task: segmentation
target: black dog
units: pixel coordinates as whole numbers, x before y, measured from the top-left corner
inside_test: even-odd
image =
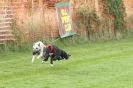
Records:
[[[67,60],[71,55],[68,54],[63,50],[54,45],[48,45],[45,49],[44,47],[43,57],[44,57],[43,61],[48,61],[49,56],[50,58],[50,64],[54,65],[53,64],[53,61],[66,59]]]

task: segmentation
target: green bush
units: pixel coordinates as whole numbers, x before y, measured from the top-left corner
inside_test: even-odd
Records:
[[[114,25],[116,30],[122,30],[120,31],[125,30],[125,23],[124,19],[125,15],[125,11],[123,5],[123,0],[106,0],[106,3],[109,9],[109,14],[111,14],[114,18]]]

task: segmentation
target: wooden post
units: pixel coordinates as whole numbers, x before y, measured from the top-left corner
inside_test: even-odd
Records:
[[[44,10],[43,4],[43,0],[39,0],[40,13],[40,17],[42,21],[43,19],[43,15],[44,13],[43,8]]]
[[[32,0],[32,14],[34,11],[34,0]]]
[[[96,13],[100,18],[99,6],[99,1],[97,0],[95,0],[94,4],[95,2],[95,7]]]
[[[33,40],[32,41],[36,40],[35,39],[35,34],[33,30],[34,30],[33,27],[33,19],[34,7],[34,0],[32,0],[32,12],[31,23],[31,27],[33,34]]]

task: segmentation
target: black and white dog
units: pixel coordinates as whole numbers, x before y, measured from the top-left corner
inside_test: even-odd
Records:
[[[32,64],[37,56],[37,59],[41,58],[39,57],[43,57],[43,50],[46,46],[40,41],[39,41],[33,44],[33,51],[32,62]]]
[[[32,62],[32,64],[37,56],[37,59],[41,58],[44,60],[42,62],[48,61],[49,57],[50,59],[50,65],[53,66],[53,61],[66,59],[66,60],[72,55],[70,55],[63,50],[54,45],[50,44],[46,46],[40,41],[39,41],[33,44],[33,51]]]
[[[71,55],[70,55],[63,50],[54,45],[50,44],[46,46],[46,49],[45,47],[43,53],[44,51],[43,56],[44,57],[43,62],[46,61],[48,61],[49,56],[50,58],[50,65],[53,66],[53,61],[59,60],[63,60],[63,59],[67,60]]]

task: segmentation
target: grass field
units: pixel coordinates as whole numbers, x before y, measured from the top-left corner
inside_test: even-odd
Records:
[[[47,62],[43,64],[42,65],[41,60],[36,60],[34,64],[31,63],[31,52],[20,52],[14,53],[8,52],[7,54],[1,53],[0,56],[0,88],[133,88],[133,41],[131,40],[119,40],[121,41],[116,41],[100,43],[96,43],[77,45],[69,47],[64,48],[65,50],[69,52],[72,56],[69,60],[65,61],[56,61],[54,67],[50,67],[48,62]]]

